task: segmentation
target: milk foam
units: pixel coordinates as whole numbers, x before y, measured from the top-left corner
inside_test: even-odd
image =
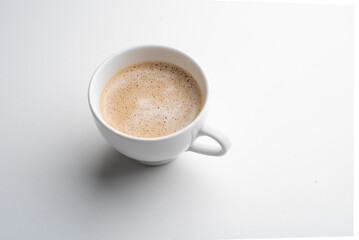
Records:
[[[101,94],[100,101],[100,108],[101,114],[105,121],[117,130],[133,136],[142,137],[158,137],[168,135],[181,129],[186,126],[194,120],[201,110],[203,102],[200,88],[192,76],[180,67],[166,62],[141,62],[127,67],[121,70],[110,79],[105,86]]]

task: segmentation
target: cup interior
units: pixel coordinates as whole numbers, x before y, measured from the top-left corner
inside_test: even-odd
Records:
[[[200,116],[207,104],[208,94],[208,87],[204,73],[197,63],[189,56],[177,50],[171,48],[159,46],[143,46],[133,48],[123,51],[116,52],[104,61],[95,72],[91,80],[89,87],[89,103],[93,112],[97,118],[102,119],[99,108],[99,103],[100,95],[105,85],[110,78],[120,70],[123,68],[136,63],[147,61],[165,61],[176,65],[184,69],[192,75],[197,82],[201,89],[204,102],[201,112],[196,118]]]

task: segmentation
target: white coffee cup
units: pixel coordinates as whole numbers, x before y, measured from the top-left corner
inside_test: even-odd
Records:
[[[175,159],[184,151],[190,151],[213,156],[222,156],[227,152],[230,146],[230,142],[227,137],[218,130],[208,125],[204,124],[205,117],[208,107],[209,92],[208,87],[208,82],[204,72],[198,64],[189,56],[175,49],[162,46],[140,46],[119,51],[113,54],[104,61],[97,69],[93,75],[89,85],[88,94],[88,99],[90,108],[94,117],[95,122],[103,137],[117,150],[122,154],[148,165],[160,165],[168,163]],[[204,104],[202,109],[198,116],[188,125],[184,128],[172,134],[160,137],[152,138],[144,138],[132,136],[121,132],[115,129],[105,122],[100,113],[99,106],[100,95],[107,81],[116,73],[121,69],[129,65],[144,61],[165,61],[179,66],[189,72],[199,84],[204,98]],[[218,149],[200,143],[194,142],[199,136],[207,136],[212,138],[219,143]]]

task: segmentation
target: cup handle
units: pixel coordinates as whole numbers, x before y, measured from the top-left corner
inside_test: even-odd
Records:
[[[229,139],[219,130],[213,127],[208,125],[204,125],[199,131],[196,137],[196,139],[201,136],[207,136],[213,139],[220,145],[220,150],[219,148],[215,149],[211,147],[204,144],[197,143],[194,141],[188,149],[188,151],[192,151],[198,153],[214,156],[221,156],[225,154],[229,149],[231,144],[230,143]]]

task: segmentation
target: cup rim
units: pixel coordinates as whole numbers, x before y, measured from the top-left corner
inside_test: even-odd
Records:
[[[205,73],[198,63],[191,57],[187,54],[181,51],[171,47],[160,45],[140,45],[126,48],[119,50],[113,53],[102,62],[97,68],[91,77],[90,82],[88,88],[88,101],[91,112],[98,122],[102,124],[103,126],[116,135],[127,139],[139,141],[160,141],[168,139],[177,136],[191,128],[194,125],[203,117],[207,108],[208,104],[209,90],[207,77]],[[91,95],[91,90],[96,77],[105,65],[109,63],[112,59],[118,55],[131,51],[145,49],[149,48],[163,49],[175,52],[177,54],[184,56],[194,63],[204,78],[204,83],[206,94],[205,93],[204,103],[200,112],[192,122],[183,128],[178,131],[165,136],[149,138],[143,137],[138,137],[127,134],[120,131],[116,129],[111,126],[95,111],[93,106],[96,101],[93,101]]]

